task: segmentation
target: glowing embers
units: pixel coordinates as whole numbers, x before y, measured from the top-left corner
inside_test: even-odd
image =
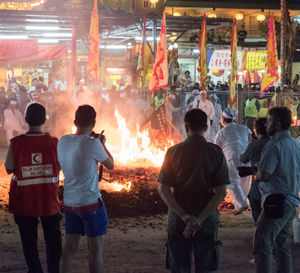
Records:
[[[101,190],[103,190],[107,192],[118,192],[125,191],[129,192],[131,189],[131,181],[124,181],[121,183],[120,183],[116,181],[111,182],[101,181],[100,186]]]
[[[75,134],[77,130],[77,128],[74,124],[72,127],[72,134]]]
[[[59,173],[59,181],[64,181],[64,177],[65,179],[62,169]]]
[[[117,119],[118,128],[117,128],[120,138],[120,143],[118,143],[118,146],[110,146],[108,147],[112,152],[114,159],[121,165],[134,165],[161,166],[163,162],[166,151],[168,147],[159,148],[151,142],[148,130],[141,131],[137,125],[135,136],[132,134],[135,134],[128,129],[125,118],[121,116],[117,110],[115,112],[115,116]],[[170,141],[170,147],[172,144]]]

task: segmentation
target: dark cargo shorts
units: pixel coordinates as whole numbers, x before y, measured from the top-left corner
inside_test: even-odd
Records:
[[[166,267],[171,269],[172,273],[190,273],[192,268],[191,263],[192,252],[194,252],[194,256],[196,273],[206,273],[214,271],[218,269],[220,264],[220,251],[222,244],[221,242],[217,240],[219,219],[219,213],[216,211],[205,220],[202,227],[193,238],[187,239],[182,234],[186,224],[174,213],[170,211],[169,216],[167,248]]]

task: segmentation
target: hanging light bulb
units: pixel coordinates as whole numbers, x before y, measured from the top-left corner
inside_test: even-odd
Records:
[[[157,4],[159,0],[151,0],[149,1],[153,4]]]
[[[215,13],[211,13],[206,16],[209,18],[217,18],[217,15]]]
[[[259,16],[258,14],[256,18],[257,20],[257,21],[261,22],[265,20],[265,15],[263,14],[259,14]]]
[[[244,16],[242,13],[239,13],[235,14],[236,21],[237,20],[241,20],[245,17]]]

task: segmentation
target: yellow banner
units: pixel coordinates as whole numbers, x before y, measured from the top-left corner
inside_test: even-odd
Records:
[[[267,51],[265,50],[263,51],[251,51],[247,52],[246,59],[246,70],[251,71],[255,71],[262,70],[266,69],[266,65]]]

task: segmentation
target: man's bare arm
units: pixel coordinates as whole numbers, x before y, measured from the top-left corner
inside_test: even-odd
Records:
[[[9,174],[13,173],[14,169],[14,164],[12,148],[11,144],[10,142],[8,149],[6,157],[5,164],[6,172]]]
[[[103,164],[106,168],[110,170],[114,169],[114,162],[113,157],[107,148],[105,144],[106,140],[104,133],[103,135],[104,131],[104,129],[99,136],[98,138],[102,144],[104,149],[108,156],[108,158],[104,161],[100,163]]]

